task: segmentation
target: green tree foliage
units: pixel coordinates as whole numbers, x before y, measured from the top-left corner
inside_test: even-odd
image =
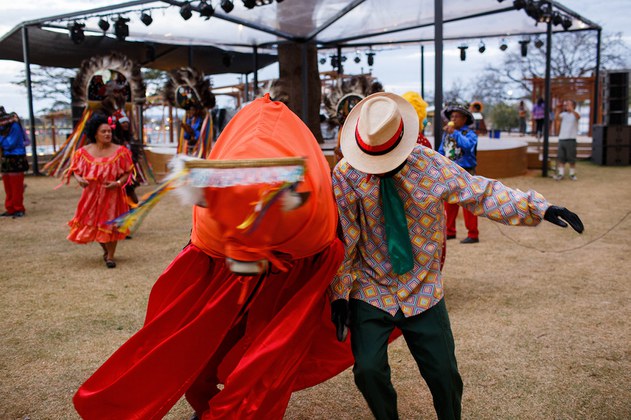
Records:
[[[490,115],[489,116],[491,124],[491,128],[493,129],[510,132],[512,128],[517,128],[519,123],[518,111],[517,107],[508,104],[504,102],[501,102],[494,105],[490,111]]]

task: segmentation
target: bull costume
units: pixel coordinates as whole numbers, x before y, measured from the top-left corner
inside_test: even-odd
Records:
[[[144,326],[114,353],[78,390],[74,398],[75,407],[83,418],[161,419],[184,393],[199,419],[282,419],[292,391],[314,385],[338,373],[352,363],[349,348],[336,342],[326,296],[327,286],[343,259],[343,247],[336,237],[337,217],[328,165],[314,137],[305,125],[284,105],[265,97],[256,100],[240,111],[226,127],[212,151],[208,161],[197,160],[190,166],[216,165],[192,182],[208,182],[225,166],[229,175],[219,175],[220,182],[201,189],[206,207],[194,206],[191,241],[158,279],[151,292]],[[240,183],[233,179],[271,177],[283,169],[274,166],[252,169],[253,163],[276,161],[296,162],[304,159],[304,175],[301,182],[290,181],[290,188],[270,182]],[[291,195],[299,201],[297,208],[285,209],[272,196]]]

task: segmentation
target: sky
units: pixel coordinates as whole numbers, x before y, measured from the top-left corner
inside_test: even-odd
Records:
[[[419,46],[410,46],[382,50],[376,55],[372,73],[384,86],[386,91],[401,94],[410,90],[420,92],[421,55]],[[8,0],[0,0],[0,8],[3,12],[3,18],[0,22],[0,37],[23,21],[102,6],[112,2],[105,0],[49,0],[45,2],[35,2]],[[455,83],[467,85],[488,64],[496,64],[502,60],[502,52],[493,46],[499,45],[499,40],[486,40],[487,48],[484,54],[477,53],[477,43],[470,43],[466,61],[460,61],[457,44],[445,45],[443,79],[445,90]],[[631,46],[631,28],[628,22],[628,17],[631,13],[631,0],[610,0],[605,4],[592,0],[561,0],[562,4],[603,27],[604,34],[620,32],[627,45]],[[19,62],[0,60],[0,102],[9,112],[13,111],[22,116],[27,116],[28,112],[26,90],[12,84],[20,78],[20,70],[24,70],[24,64]],[[425,91],[434,91],[434,55],[431,47],[425,47],[424,57],[425,67]],[[217,87],[234,84],[239,81],[239,75],[214,75],[212,84]],[[345,64],[345,74],[356,74],[368,70],[364,60],[358,65],[353,63],[351,55]],[[277,63],[259,71],[259,80],[278,77]],[[38,100],[35,104],[35,112],[51,104]],[[509,40],[509,48],[518,48],[517,39]],[[320,70],[330,70],[332,66],[327,62]]]

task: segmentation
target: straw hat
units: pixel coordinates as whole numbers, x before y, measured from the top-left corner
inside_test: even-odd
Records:
[[[378,174],[390,172],[395,169],[405,161],[415,147],[418,134],[419,122],[417,114],[413,106],[400,96],[389,93],[379,92],[366,97],[353,108],[346,120],[341,133],[341,148],[344,156],[355,169],[370,174]]]

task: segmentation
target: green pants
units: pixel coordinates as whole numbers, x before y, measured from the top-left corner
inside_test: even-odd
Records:
[[[398,419],[397,406],[397,396],[392,384],[387,352],[388,339],[395,326],[400,329],[424,379],[429,387],[438,419],[460,419],[463,384],[458,371],[455,355],[455,346],[444,299],[428,310],[418,315],[406,318],[400,310],[393,316],[388,313],[360,300],[350,299],[351,319],[351,343],[355,361],[353,371],[356,385],[363,395],[377,420],[385,420]]]

